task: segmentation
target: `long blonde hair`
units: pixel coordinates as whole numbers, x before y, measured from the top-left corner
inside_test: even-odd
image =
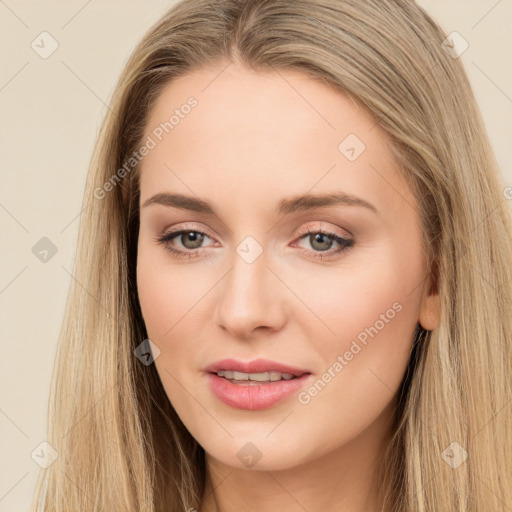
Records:
[[[388,136],[399,169],[417,194],[428,273],[436,278],[442,313],[439,327],[429,332],[419,328],[399,398],[395,429],[382,469],[382,491],[387,510],[405,512],[506,511],[512,506],[512,385],[512,221],[503,181],[460,58],[446,50],[444,31],[413,1],[309,0],[185,0],[173,6],[144,36],[125,66],[106,114],[89,169],[80,224],[77,256],[60,338],[49,406],[48,441],[60,455],[40,476],[33,506],[42,511],[183,511],[200,508],[205,482],[204,452],[178,418],[164,391],[154,365],[140,364],[133,351],[147,337],[138,301],[135,276],[138,227],[138,167],[119,172],[140,145],[150,109],[161,90],[172,79],[198,67],[235,60],[260,72],[290,68],[299,70],[350,95],[371,114]],[[449,461],[456,455],[462,462],[456,466]]]

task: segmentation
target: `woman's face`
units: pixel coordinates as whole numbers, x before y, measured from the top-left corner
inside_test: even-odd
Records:
[[[146,129],[140,183],[140,229],[138,245],[137,286],[148,337],[157,348],[155,363],[166,393],[185,426],[210,455],[225,464],[239,468],[286,469],[338,450],[372,432],[372,439],[383,438],[389,427],[394,404],[393,396],[403,378],[418,320],[427,329],[436,328],[439,318],[437,299],[425,277],[417,201],[394,166],[385,134],[376,123],[347,96],[297,71],[258,73],[233,65],[193,71],[166,86],[152,111]]]

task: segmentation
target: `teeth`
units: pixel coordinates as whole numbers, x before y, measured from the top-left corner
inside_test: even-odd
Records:
[[[295,377],[291,374],[278,372],[274,371],[259,373],[248,373],[233,371],[226,371],[218,371],[217,374],[219,377],[223,377],[229,380],[244,381],[248,380],[262,382],[284,380],[289,380]]]

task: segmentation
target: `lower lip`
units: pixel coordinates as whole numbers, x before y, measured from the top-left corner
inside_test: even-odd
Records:
[[[269,408],[274,405],[300,390],[303,386],[308,378],[312,374],[304,374],[303,376],[288,380],[283,380],[253,385],[234,384],[228,380],[215,374],[208,374],[209,385],[214,394],[224,403],[234,408],[250,410],[257,410]]]

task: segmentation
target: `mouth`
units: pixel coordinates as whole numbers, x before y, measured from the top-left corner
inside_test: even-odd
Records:
[[[300,390],[310,379],[312,372],[306,369],[298,368],[274,361],[260,359],[248,362],[244,362],[231,359],[227,359],[216,362],[203,370],[208,374],[210,388],[214,395],[225,404],[238,409],[255,410],[268,408],[284,400]]]

